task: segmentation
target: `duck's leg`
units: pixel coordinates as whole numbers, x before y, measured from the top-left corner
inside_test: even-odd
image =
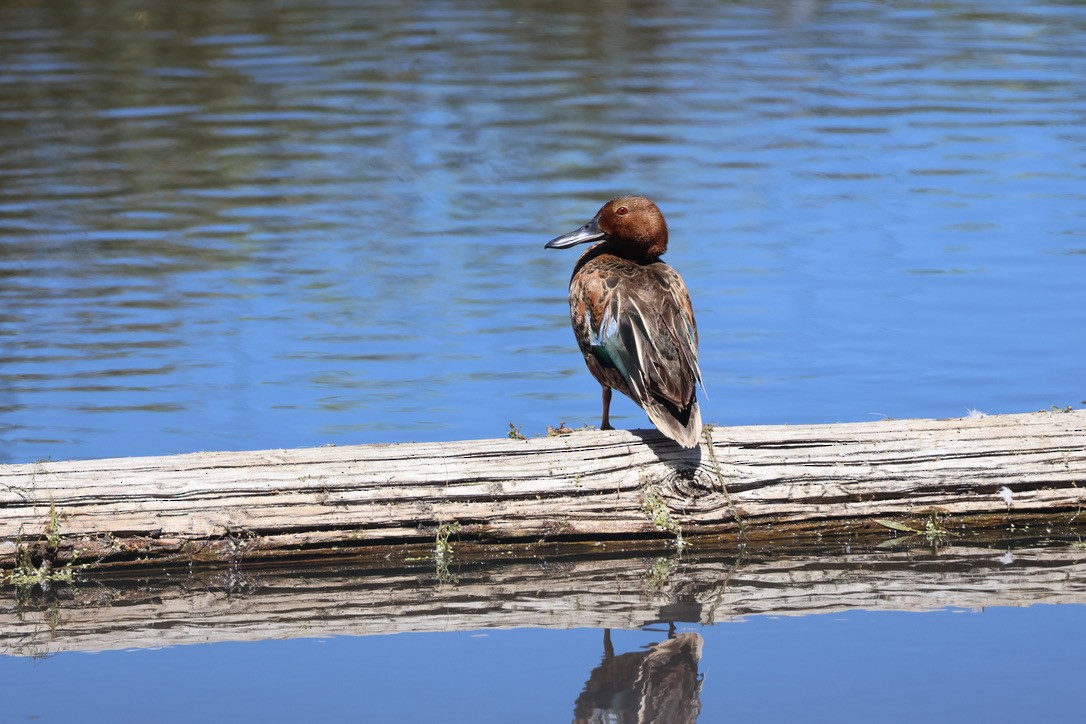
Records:
[[[601,426],[600,427],[601,430],[609,430],[613,429],[609,421],[609,406],[611,401],[612,389],[607,386],[603,386],[602,399],[603,405]]]

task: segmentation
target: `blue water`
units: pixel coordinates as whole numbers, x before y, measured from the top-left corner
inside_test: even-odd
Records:
[[[599,631],[580,629],[564,631],[530,630],[271,641],[90,654],[72,653],[35,661],[0,658],[6,721],[175,722],[208,721],[296,722],[341,720],[373,722],[563,722],[572,720],[574,704],[603,652]],[[1080,722],[1086,696],[1080,677],[1086,668],[1086,639],[1081,605],[1035,609],[998,608],[977,612],[886,613],[854,612],[793,618],[757,617],[710,627],[684,627],[704,636],[698,722],[970,722]],[[649,630],[611,632],[616,653],[636,652],[667,637],[664,627]]]
[[[543,251],[544,241],[587,220],[611,196],[632,190],[656,198],[672,226],[670,261],[688,280],[701,327],[706,420],[726,425],[959,416],[968,411],[1013,412],[1082,404],[1086,347],[1086,129],[1086,13],[1075,3],[822,3],[557,6],[518,3],[350,5],[283,2],[274,14],[251,2],[150,9],[133,2],[10,6],[0,15],[0,462],[501,435],[512,421],[533,435],[558,422],[598,424],[599,390],[573,346],[564,293],[577,252]],[[616,401],[617,425],[647,427],[640,409]]]
[[[701,331],[705,419],[723,425],[844,421],[1028,411],[1086,401],[1086,10],[1075,2],[715,3],[384,2],[174,3],[88,1],[0,4],[0,463],[220,450],[503,436],[512,422],[530,436],[560,422],[598,424],[599,388],[584,368],[569,328],[564,294],[577,252],[543,251],[543,242],[588,220],[605,200],[626,191],[654,197],[672,226],[669,260],[688,281]],[[598,656],[599,631],[514,631],[473,638],[465,634],[209,645],[165,650],[0,660],[5,718],[69,719],[56,682],[99,721],[314,720],[341,713],[373,721],[426,721],[440,706],[448,721],[564,721]],[[1083,608],[1062,606],[969,614],[871,614],[759,620],[699,629],[706,640],[702,721],[1072,720],[1081,709]],[[612,422],[623,428],[649,424],[632,402],[615,399]],[[659,634],[620,632],[634,649]]]

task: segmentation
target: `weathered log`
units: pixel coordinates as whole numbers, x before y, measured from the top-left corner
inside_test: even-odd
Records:
[[[148,579],[99,575],[92,584],[77,585],[56,598],[0,596],[0,654],[39,656],[72,650],[93,651],[228,641],[515,628],[637,628],[656,622],[719,623],[752,615],[807,615],[852,610],[921,610],[1086,602],[1086,549],[1069,547],[1013,550],[958,546],[935,553],[921,550],[775,555],[697,551],[653,557],[615,555],[583,559],[560,557],[465,566],[439,577],[432,566],[378,571],[345,565],[245,572],[230,567]]]
[[[95,565],[282,557],[384,547],[382,555],[456,531],[459,539],[487,542],[589,540],[660,536],[714,536],[740,543],[789,540],[795,536],[871,532],[878,517],[934,535],[948,527],[1005,527],[1043,521],[1047,526],[1076,523],[1086,499],[1086,411],[974,417],[949,420],[889,420],[850,424],[706,428],[701,447],[685,451],[653,431],[580,432],[553,438],[375,445],[0,465],[0,566],[79,563]]]

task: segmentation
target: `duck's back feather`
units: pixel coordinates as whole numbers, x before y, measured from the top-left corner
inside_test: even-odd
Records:
[[[655,425],[666,435],[685,447],[695,447],[702,427],[694,387],[701,382],[697,351],[698,335],[688,292],[679,274],[662,262],[643,264],[592,249],[577,267],[570,285],[570,300],[575,334],[590,369],[600,383],[623,392],[645,410]]]

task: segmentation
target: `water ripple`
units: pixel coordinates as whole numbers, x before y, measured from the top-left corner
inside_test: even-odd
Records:
[[[1085,338],[1083,215],[1086,19],[1074,3],[839,3],[572,5],[508,1],[483,5],[308,2],[267,9],[238,0],[174,9],[90,1],[64,14],[39,3],[0,5],[0,445],[0,460],[502,435],[511,419],[533,432],[559,421],[596,422],[599,390],[584,370],[566,319],[565,289],[576,254],[543,252],[542,242],[587,220],[604,198],[634,190],[654,196],[669,215],[674,263],[692,288],[702,336],[707,419],[727,423],[859,419],[875,408],[897,417],[958,415],[968,407],[1014,410],[1077,403]],[[615,418],[630,427],[647,424],[640,412],[620,399]]]

